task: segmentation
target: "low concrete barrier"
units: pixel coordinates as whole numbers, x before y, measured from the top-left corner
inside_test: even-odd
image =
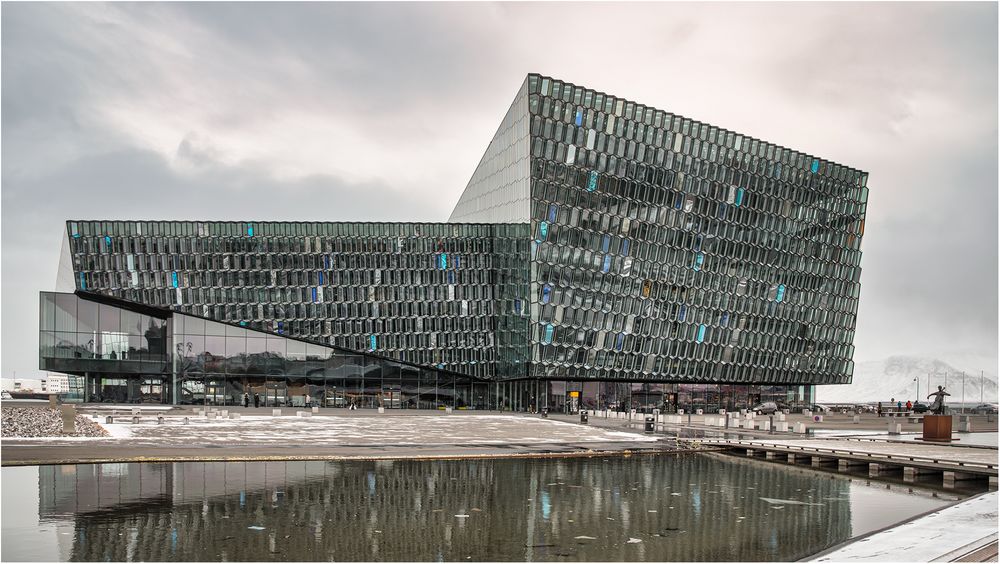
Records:
[[[806,434],[807,430],[805,423],[801,422],[799,422],[795,424],[795,433]]]
[[[298,411],[297,414],[298,417],[310,417],[312,416],[312,412],[310,411]]]
[[[275,417],[281,416],[281,409],[272,409],[272,416]]]
[[[241,417],[242,416],[238,413],[232,413],[228,416],[230,420],[239,420]]]
[[[378,407],[378,413],[380,414],[384,414],[385,412],[385,408],[383,407]],[[450,412],[450,409],[452,408],[446,408],[446,412]]]
[[[891,435],[897,435],[901,434],[901,430],[902,424],[898,423],[891,419],[888,422],[888,433]]]
[[[760,422],[759,426],[761,431],[769,431],[771,426],[769,420],[765,420]]]
[[[782,412],[778,412],[774,415],[776,415],[777,421],[786,421],[786,413]]]
[[[789,425],[787,421],[779,421],[775,423],[775,430],[779,432],[788,432],[789,428]]]
[[[704,410],[702,409],[697,409],[695,413],[697,415],[702,415],[704,414]]]
[[[315,406],[311,407],[311,412],[315,414],[317,414],[319,411],[319,407]]]

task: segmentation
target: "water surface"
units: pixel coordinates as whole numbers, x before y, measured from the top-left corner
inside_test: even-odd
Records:
[[[865,533],[945,505],[950,499],[926,492],[796,468],[719,456],[689,455],[619,458],[456,461],[165,463],[45,466],[2,468],[2,560],[165,561],[246,560],[281,561],[552,561],[634,561],[795,560]]]

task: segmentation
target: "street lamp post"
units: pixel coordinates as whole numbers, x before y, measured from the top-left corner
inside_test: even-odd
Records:
[[[965,411],[965,374],[963,370],[962,375],[962,412],[964,415]]]
[[[984,403],[983,397],[984,399],[983,389],[984,391],[984,372],[985,371],[981,370],[981,394],[980,404]]]
[[[920,397],[919,388],[919,381],[918,377],[914,377],[913,381],[916,383],[916,402],[919,402],[919,395]]]

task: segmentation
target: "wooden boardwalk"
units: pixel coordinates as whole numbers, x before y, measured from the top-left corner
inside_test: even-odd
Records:
[[[783,461],[794,464],[804,463],[819,468],[834,466],[841,472],[849,472],[867,464],[869,476],[874,477],[901,473],[906,482],[916,482],[920,476],[940,475],[944,488],[954,488],[957,481],[986,480],[991,488],[997,487],[998,465],[998,450],[994,448],[975,448],[935,444],[880,441],[857,441],[845,439],[738,439],[704,438],[689,440],[704,445],[713,445],[750,457],[762,456],[769,460]]]

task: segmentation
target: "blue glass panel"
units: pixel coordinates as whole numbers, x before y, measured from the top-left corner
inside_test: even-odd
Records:
[[[619,333],[616,337],[615,350],[620,351],[622,350],[623,344],[623,339],[624,335],[623,333]]]
[[[745,192],[744,188],[739,188],[736,197],[734,206],[739,207],[742,203],[744,196]]]
[[[629,252],[630,242],[628,239],[623,239],[622,242],[621,254],[624,256],[628,256]]]
[[[370,350],[374,351],[377,350],[377,339],[375,335],[370,335],[369,340],[369,346]]]
[[[448,283],[450,284],[454,284],[455,282],[455,272],[454,270],[450,270],[447,274],[448,274]]]
[[[321,286],[324,282],[324,276],[322,272],[319,272],[318,275],[319,283]]]
[[[602,251],[603,253],[607,253],[609,249],[610,241],[610,236],[606,234],[602,236]]]
[[[105,236],[105,241],[106,245],[110,248],[111,244],[111,237],[109,236]]]
[[[705,340],[704,339],[706,331],[706,326],[704,325],[700,325],[698,329],[696,340],[696,342],[701,343]]]
[[[172,273],[172,285],[175,289],[179,286],[178,281],[178,276],[176,271],[175,271],[173,272]]]
[[[811,172],[813,173],[817,173],[819,169],[819,163],[818,159],[814,159],[812,162],[811,168]]]
[[[542,295],[542,303],[545,304],[549,303],[551,290],[550,286],[547,284],[543,286]]]
[[[461,263],[460,256],[454,256],[453,258],[454,268],[458,269],[461,265]]]
[[[588,186],[587,190],[590,192],[596,191],[598,177],[598,173],[595,171],[591,171],[588,182]]]
[[[611,265],[612,261],[612,257],[609,255],[605,255],[602,270],[603,274],[609,272]]]
[[[720,321],[720,325],[723,327],[728,327],[729,320],[729,316],[728,312],[724,312],[721,316]]]
[[[312,300],[313,302],[317,302],[318,301],[317,296],[317,290],[316,288],[312,288],[311,290],[312,296]]]
[[[546,324],[543,342],[546,344],[550,344],[552,342],[553,332],[553,328],[552,324]]]
[[[684,321],[686,316],[686,305],[682,304],[679,309],[678,312],[678,321]]]
[[[780,283],[777,289],[775,301],[780,303],[783,299],[785,292],[785,285]]]
[[[250,238],[251,237],[254,235],[254,230],[252,225],[251,224],[247,224],[247,234]]]
[[[447,268],[448,261],[446,253],[441,253],[439,257],[439,267],[443,270]]]
[[[678,193],[675,200],[675,206],[674,204],[675,209],[682,209],[683,205],[683,201],[684,199],[682,194]]]
[[[582,111],[577,109],[575,118],[575,122],[577,126],[581,126],[582,124]]]
[[[85,277],[83,272],[80,272],[79,275],[80,283],[80,287],[82,290],[86,290],[86,286]]]
[[[325,269],[330,269],[330,259],[329,255],[325,255],[324,258],[324,265]]]
[[[543,221],[541,221],[539,226],[540,236],[540,240],[544,240],[547,238],[548,224],[547,222]]]
[[[553,223],[556,222],[558,207],[556,204],[550,204],[548,211],[548,221]]]
[[[775,178],[780,178],[781,172],[781,165],[780,163],[776,163],[775,170]]]
[[[718,211],[718,215],[719,219],[726,219],[727,207],[726,203],[720,203],[719,206]]]
[[[515,299],[514,302],[514,310],[516,314],[520,314],[521,312],[522,303],[520,299]]]
[[[694,260],[693,268],[695,271],[699,271],[704,261],[704,257],[703,253],[697,253]]]

